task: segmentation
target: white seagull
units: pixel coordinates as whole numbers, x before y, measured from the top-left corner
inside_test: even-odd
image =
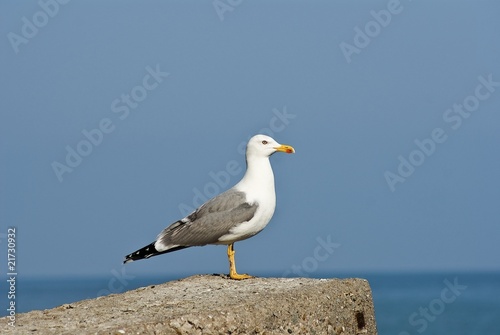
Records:
[[[228,246],[227,251],[230,269],[229,275],[231,279],[241,280],[253,277],[246,274],[237,274],[234,257],[234,243],[252,237],[264,229],[274,214],[276,203],[274,176],[270,162],[269,157],[276,152],[295,153],[293,146],[280,144],[270,137],[265,135],[255,135],[249,140],[246,150],[246,156],[247,170],[240,182],[230,189],[209,200],[186,217],[171,224],[158,235],[156,241],[126,256],[124,263],[142,259],[194,246],[202,246],[211,244]]]

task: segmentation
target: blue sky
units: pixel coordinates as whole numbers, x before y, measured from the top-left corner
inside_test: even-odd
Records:
[[[376,271],[499,270],[500,164],[498,153],[500,116],[499,3],[494,1],[338,1],[334,2],[278,1],[205,2],[185,1],[115,1],[53,2],[4,1],[0,4],[1,54],[0,192],[1,234],[5,234],[8,226],[17,227],[18,272],[27,276],[100,275],[123,271],[122,257],[150,242],[166,226],[180,217],[201,198],[229,188],[241,178],[245,165],[240,145],[257,132],[271,133],[277,141],[295,146],[296,155],[276,154],[271,158],[276,177],[277,211],[269,226],[256,237],[236,244],[238,271],[258,275],[325,274],[332,277],[343,271]],[[227,273],[228,267],[224,246],[189,249],[125,265],[127,273],[134,276],[156,275],[181,276],[199,273]],[[3,240],[0,257],[6,257],[5,236]]]

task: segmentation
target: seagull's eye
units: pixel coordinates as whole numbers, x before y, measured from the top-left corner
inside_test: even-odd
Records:
[[[268,141],[264,140],[263,139],[262,144],[267,145],[268,143]]]

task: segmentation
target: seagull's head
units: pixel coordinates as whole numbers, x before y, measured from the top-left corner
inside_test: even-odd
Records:
[[[276,152],[295,153],[295,150],[292,146],[278,143],[274,139],[269,136],[259,134],[252,137],[249,141],[247,145],[247,156],[253,156],[268,157]]]

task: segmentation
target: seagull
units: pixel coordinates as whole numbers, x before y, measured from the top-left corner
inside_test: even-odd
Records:
[[[126,256],[124,263],[147,258],[195,246],[214,245],[227,245],[227,254],[229,262],[229,278],[237,280],[252,278],[249,274],[238,274],[236,270],[235,259],[234,243],[252,237],[264,229],[271,219],[275,211],[276,203],[274,176],[269,157],[276,152],[295,153],[295,149],[289,145],[280,144],[268,136],[259,134],[252,137],[247,144],[246,153],[246,162],[247,168],[244,176],[235,186],[209,200],[189,215],[173,223],[163,230],[152,243]]]

